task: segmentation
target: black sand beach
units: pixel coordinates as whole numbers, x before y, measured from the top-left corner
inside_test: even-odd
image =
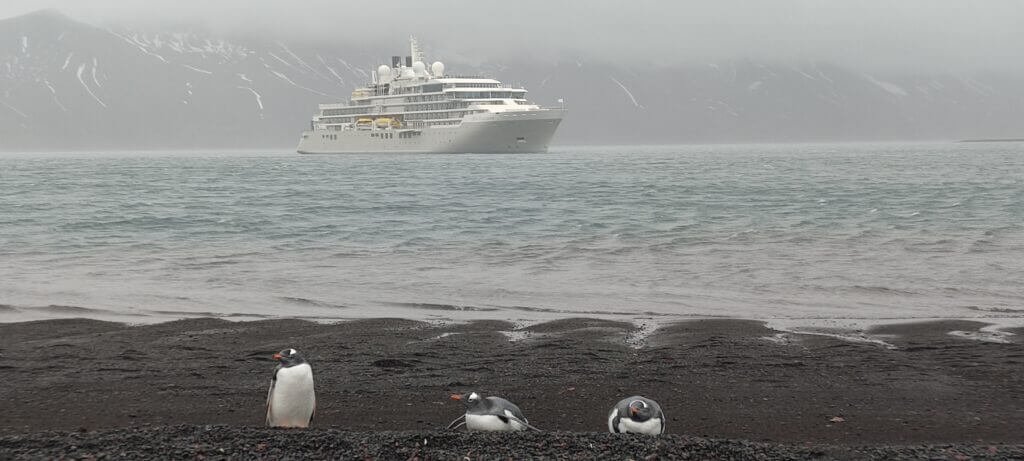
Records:
[[[252,456],[424,458],[564,456],[740,458],[983,457],[1024,457],[1024,343],[1018,333],[998,343],[951,335],[949,331],[977,332],[983,323],[951,321],[888,326],[871,330],[893,347],[816,335],[781,334],[751,320],[696,320],[662,328],[642,339],[631,324],[585,319],[558,320],[515,331],[510,323],[494,321],[441,325],[390,318],[327,325],[295,320],[247,322],[200,318],[139,327],[89,320],[59,320],[0,325],[0,363],[5,389],[0,415],[0,458],[100,454],[135,457]],[[265,393],[274,364],[270,354],[286,347],[299,348],[314,366],[319,401],[314,431],[263,430]],[[469,390],[505,396],[520,405],[533,425],[556,434],[470,435],[437,432],[463,411],[446,397],[452,392]],[[619,397],[638,393],[657,399],[668,413],[667,436],[656,440],[604,435],[607,411]]]

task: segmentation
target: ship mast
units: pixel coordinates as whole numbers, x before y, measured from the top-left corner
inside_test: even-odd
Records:
[[[422,51],[419,47],[417,39],[413,36],[410,36],[410,53],[413,62],[425,62],[424,56]]]

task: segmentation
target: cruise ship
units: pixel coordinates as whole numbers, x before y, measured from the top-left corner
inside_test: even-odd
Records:
[[[383,65],[371,73],[372,83],[353,91],[349,102],[320,104],[317,114],[312,118],[309,130],[302,133],[297,150],[301,154],[375,153],[525,153],[546,152],[565,113],[565,107],[542,107],[528,100],[526,90],[485,77],[446,75],[444,63],[434,62],[428,68],[415,38],[410,38],[410,56],[392,56],[391,66]]]

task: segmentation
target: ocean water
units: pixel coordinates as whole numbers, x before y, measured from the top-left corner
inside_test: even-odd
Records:
[[[560,148],[541,155],[387,155],[303,156],[289,152],[0,153],[0,321],[82,316],[142,323],[206,315],[234,318],[299,317],[325,320],[383,316],[436,320],[495,318],[526,322],[575,316],[657,320],[697,317],[736,317],[806,323],[972,317],[998,323],[1024,324],[1024,143],[783,145]]]

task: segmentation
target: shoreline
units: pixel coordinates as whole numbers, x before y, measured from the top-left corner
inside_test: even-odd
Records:
[[[508,335],[511,340],[526,337],[521,331],[536,325],[570,319],[586,319],[633,324],[637,332],[632,335],[635,343],[641,343],[644,338],[658,329],[682,322],[703,321],[756,321],[780,333],[832,337],[853,342],[867,342],[892,347],[885,342],[885,335],[872,335],[872,331],[885,329],[894,326],[942,322],[966,322],[979,325],[976,330],[961,332],[963,337],[987,342],[1007,342],[1007,338],[1024,334],[1024,315],[1000,315],[954,316],[890,317],[737,317],[645,312],[636,313],[589,311],[583,312],[561,311],[539,309],[532,312],[533,316],[515,318],[515,312],[496,309],[461,308],[457,306],[426,304],[422,305],[443,309],[443,314],[412,317],[398,315],[368,316],[306,316],[174,311],[158,311],[119,312],[112,310],[65,305],[36,306],[32,307],[0,304],[0,325],[23,324],[36,322],[86,320],[112,323],[128,326],[149,326],[188,320],[222,320],[234,323],[299,320],[321,325],[388,319],[398,319],[422,322],[435,326],[445,326],[478,322],[505,322],[511,325]]]
[[[1024,337],[1024,328],[1008,329],[999,343],[950,332],[983,332],[985,323],[953,320],[876,326],[863,334],[886,338],[886,345],[846,340],[823,334],[778,331],[759,321],[718,319],[691,320],[658,327],[636,342],[640,329],[628,322],[575,318],[533,324],[517,330],[512,322],[486,321],[441,324],[399,319],[368,319],[329,324],[297,320],[232,321],[204,318],[135,326],[92,320],[72,319],[0,324],[0,368],[6,377],[0,438],[54,431],[139,430],[146,427],[188,425],[261,426],[274,352],[289,346],[301,350],[314,367],[319,407],[314,427],[362,432],[439,430],[460,413],[460,407],[446,400],[450,392],[474,390],[516,401],[533,424],[547,431],[603,432],[609,407],[623,395],[643,394],[660,402],[668,415],[667,433],[688,437],[851,446],[912,445],[931,443],[1024,444]]]

